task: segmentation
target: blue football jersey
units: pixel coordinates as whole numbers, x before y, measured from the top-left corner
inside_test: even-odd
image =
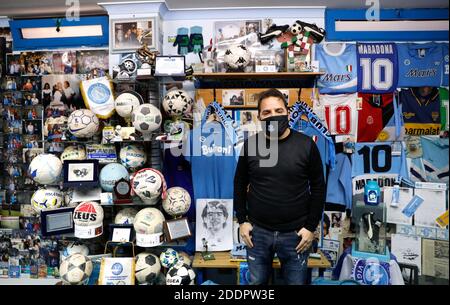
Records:
[[[356,44],[341,43],[331,44],[318,44],[315,48],[315,57],[318,62],[319,60],[319,70],[326,73],[320,77],[317,85],[321,94],[338,93],[355,93],[357,88]],[[337,47],[337,51],[332,51],[333,47]]]
[[[393,186],[395,181],[398,176],[409,178],[406,160],[405,144],[402,142],[380,142],[370,143],[366,142],[364,143],[355,143],[355,151],[352,155],[353,194],[362,194],[364,190],[364,186],[368,180],[376,180],[381,188],[385,186]]]
[[[346,209],[352,209],[352,179],[351,174],[352,168],[350,160],[348,156],[343,153],[339,153],[341,154],[336,154],[336,165],[334,170],[329,172],[327,181],[327,185],[326,202],[329,203],[338,204],[346,206]]]
[[[440,86],[442,79],[443,65],[443,51],[442,44],[434,43],[417,44],[413,43],[403,43],[397,45],[399,65],[399,72],[398,87],[412,87],[431,86],[436,87]]]
[[[442,43],[443,55],[444,63],[442,71],[442,77],[441,86],[444,87],[448,87],[449,85],[449,45],[448,43],[444,43],[443,45]]]
[[[425,92],[421,93],[425,88],[411,88],[400,91],[400,102],[402,106],[402,110],[405,133],[407,135],[439,135],[441,125],[440,112],[440,107],[439,90],[435,87],[428,93]],[[424,97],[423,94],[427,94]]]
[[[191,164],[194,193],[196,199],[206,198],[229,199],[233,198],[233,181],[238,158],[239,152],[226,132],[224,126],[216,121],[204,124],[200,127],[195,128],[188,134],[188,142],[185,149],[190,148],[184,151],[184,156]]]
[[[397,48],[395,43],[357,43],[357,57],[358,71],[357,84],[358,92],[363,93],[375,93],[379,94],[393,92],[397,89],[398,75]]]

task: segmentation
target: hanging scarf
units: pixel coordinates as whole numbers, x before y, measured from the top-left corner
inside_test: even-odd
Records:
[[[332,171],[335,166],[335,149],[333,140],[328,131],[326,127],[319,118],[308,105],[304,102],[296,102],[291,108],[290,117],[289,122],[290,128],[296,130],[295,126],[301,118],[302,114],[306,115],[309,121],[311,126],[316,130],[327,140],[328,144],[328,148],[330,160],[330,167]]]

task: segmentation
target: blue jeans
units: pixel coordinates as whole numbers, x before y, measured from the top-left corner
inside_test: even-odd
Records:
[[[247,247],[247,260],[249,268],[251,285],[263,285],[268,284],[272,269],[272,263],[275,252],[281,262],[281,269],[285,283],[288,285],[304,285],[307,277],[307,263],[310,250],[301,253],[297,253],[295,248],[301,240],[295,231],[285,232],[271,231],[253,224],[252,236],[253,248]]]

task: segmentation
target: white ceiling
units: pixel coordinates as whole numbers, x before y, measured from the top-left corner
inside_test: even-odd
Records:
[[[188,9],[211,8],[234,7],[281,7],[304,6],[323,6],[331,8],[359,8],[364,7],[366,0],[273,0],[171,0],[166,0],[166,4],[169,9]],[[47,17],[61,15],[65,15],[65,0],[17,0],[13,1],[7,0],[0,0],[0,16],[17,17]],[[380,8],[449,8],[448,0],[380,0]],[[137,1],[115,0],[80,0],[82,15],[106,13],[97,3],[102,2],[135,2]]]

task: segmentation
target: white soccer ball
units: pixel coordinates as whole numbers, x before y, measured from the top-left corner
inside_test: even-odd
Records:
[[[56,209],[62,206],[64,200],[62,192],[55,188],[47,188],[45,189],[40,189],[35,192],[34,193],[31,198],[31,204],[34,210],[38,213],[43,210],[47,210]]]
[[[162,105],[164,110],[169,116],[174,117],[186,115],[192,111],[193,101],[189,95],[185,91],[181,90],[170,90],[165,96],[163,100]]]
[[[179,216],[187,213],[190,207],[191,203],[191,198],[189,193],[184,188],[178,187],[172,187],[167,190],[167,197],[163,200],[162,204],[163,208],[169,215],[174,216]]]
[[[93,269],[93,265],[91,260],[86,256],[79,253],[75,253],[63,260],[60,266],[60,275],[62,280],[64,284],[74,285],[78,285],[85,284],[88,280],[91,274]]]
[[[128,118],[132,116],[131,115],[134,109],[138,107],[142,102],[142,97],[135,92],[123,92],[119,94],[115,100],[115,108],[118,115],[124,118]]]
[[[163,175],[157,170],[149,168],[145,168],[135,173],[131,181],[132,189],[137,196],[142,200],[144,204],[153,205],[157,204],[161,196],[165,183]]]
[[[73,145],[65,148],[63,152],[60,157],[61,161],[63,162],[66,160],[86,160],[87,154],[86,156],[86,151],[83,145]]]
[[[72,112],[68,119],[68,130],[75,136],[81,138],[88,138],[94,136],[97,132],[99,128],[99,121],[97,117],[91,110],[85,109],[80,109]]]
[[[171,267],[167,273],[166,278],[166,284],[169,285],[194,285],[195,275],[196,277],[195,273],[192,268],[188,265],[182,262],[179,262],[172,267]]]
[[[144,208],[137,213],[134,219],[134,223],[133,225],[136,233],[141,234],[157,234],[163,232],[163,223],[165,220],[164,216],[161,211],[155,208]]]
[[[147,156],[144,149],[141,145],[135,144],[131,144],[125,146],[121,148],[119,156],[120,156],[120,160],[121,164],[125,166],[128,169],[135,169],[143,166],[147,160]]]
[[[71,255],[78,253],[84,255],[84,256],[88,256],[89,254],[89,249],[86,245],[80,244],[77,242],[71,242],[66,246],[65,246],[62,252],[62,260],[64,260]]]
[[[100,185],[102,189],[108,192],[112,192],[117,181],[122,179],[129,180],[129,174],[126,168],[122,164],[118,163],[110,163],[105,166],[101,169],[99,177]]]
[[[238,69],[242,69],[247,66],[250,62],[251,58],[251,52],[243,45],[234,45],[236,46],[232,46],[225,51],[224,61],[230,68],[235,70]]]
[[[170,268],[176,264],[178,262],[179,258],[178,252],[171,248],[168,248],[160,254],[160,261],[162,266],[166,268]]]
[[[301,25],[300,24],[296,22],[297,23],[292,24],[290,28],[290,32],[295,36],[296,36],[302,33],[303,29]]]
[[[154,284],[161,271],[161,266],[160,261],[156,255],[149,253],[144,252],[139,254],[135,258],[135,275],[136,279],[139,284]]]
[[[142,104],[133,110],[131,118],[134,127],[139,131],[145,134],[157,130],[160,126],[162,122],[162,116],[160,110],[152,104]]]
[[[102,235],[103,231],[103,223],[104,213],[103,209],[101,205],[95,202],[88,201],[86,202],[81,202],[75,209],[73,215],[73,219],[75,227],[75,236],[79,238],[91,238],[96,237]]]
[[[40,154],[35,157],[31,162],[28,169],[28,174],[36,183],[41,184],[53,184],[57,182],[60,178],[62,169],[62,163],[59,158],[52,154]]]
[[[114,221],[115,224],[133,224],[134,220],[135,217],[138,212],[136,209],[132,208],[125,208],[121,210],[116,214]]]

